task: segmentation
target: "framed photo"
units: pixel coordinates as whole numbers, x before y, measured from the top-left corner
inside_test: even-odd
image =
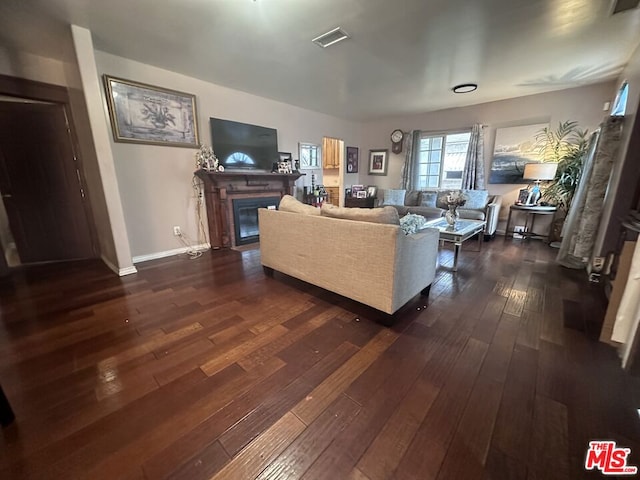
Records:
[[[280,160],[281,162],[286,161],[292,162],[292,154],[287,152],[278,152],[279,154]]]
[[[374,198],[376,198],[377,194],[377,186],[368,186],[367,189],[367,197]]]
[[[526,204],[527,201],[529,196],[529,190],[527,189],[520,189],[519,191],[518,198],[516,203],[519,204]]]
[[[361,190],[356,193],[356,198],[367,198],[367,191],[365,190]]]
[[[524,165],[528,163],[541,162],[541,157],[535,146],[535,135],[549,124],[534,124],[521,126],[497,128],[489,181],[492,184],[516,184],[529,183],[523,179]]]
[[[368,173],[371,175],[387,175],[388,161],[388,148],[383,150],[370,150],[369,163],[369,169]]]
[[[346,165],[346,173],[358,173],[359,157],[359,149],[356,147],[346,147],[346,156],[347,160]]]
[[[195,95],[104,75],[104,81],[113,135],[116,142],[162,145],[195,148],[199,147]]]

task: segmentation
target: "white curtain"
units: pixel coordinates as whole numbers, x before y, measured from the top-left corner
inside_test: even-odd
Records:
[[[410,132],[410,134],[405,136],[405,143],[404,147],[405,151],[405,161],[402,167],[400,189],[412,190],[415,184],[415,178],[414,169],[419,149],[421,133],[419,130],[414,130]]]
[[[484,145],[483,134],[483,127],[479,124],[475,124],[472,128],[463,174],[462,183],[462,188],[472,190],[481,190],[485,189]]]

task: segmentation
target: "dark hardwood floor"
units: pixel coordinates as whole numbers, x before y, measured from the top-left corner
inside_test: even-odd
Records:
[[[441,266],[427,302],[418,296],[400,313],[392,329],[378,324],[373,310],[278,273],[272,279],[263,274],[258,251],[213,251],[196,260],[178,257],[140,264],[138,274],[119,279],[98,261],[27,268],[0,282],[0,381],[15,410],[17,421],[0,435],[0,479],[163,479],[466,479],[567,479],[604,478],[583,468],[589,440],[612,439],[632,450],[630,464],[640,465],[640,381],[620,370],[615,350],[595,341],[606,305],[598,287],[587,283],[585,273],[564,270],[553,262],[556,251],[539,242],[495,239],[478,252],[463,250],[456,275]],[[445,247],[440,254],[441,264],[451,265],[453,253]]]

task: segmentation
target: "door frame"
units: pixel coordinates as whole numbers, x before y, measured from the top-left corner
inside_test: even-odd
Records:
[[[83,189],[84,193],[83,209],[87,220],[92,251],[95,258],[99,257],[100,253],[98,247],[94,216],[84,170],[84,164],[79,145],[67,87],[61,86],[0,74],[0,95],[10,96],[58,104],[62,106],[68,123],[68,135],[72,151],[76,159],[81,185],[78,187]],[[6,246],[2,245],[3,253]]]

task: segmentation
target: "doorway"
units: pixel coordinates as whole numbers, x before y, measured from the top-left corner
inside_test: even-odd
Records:
[[[16,256],[7,240],[12,238],[20,264],[28,264],[89,258],[97,256],[91,228],[90,213],[74,143],[66,104],[3,97],[0,102],[0,192],[6,216],[3,235],[3,248],[11,266],[16,266]]]

